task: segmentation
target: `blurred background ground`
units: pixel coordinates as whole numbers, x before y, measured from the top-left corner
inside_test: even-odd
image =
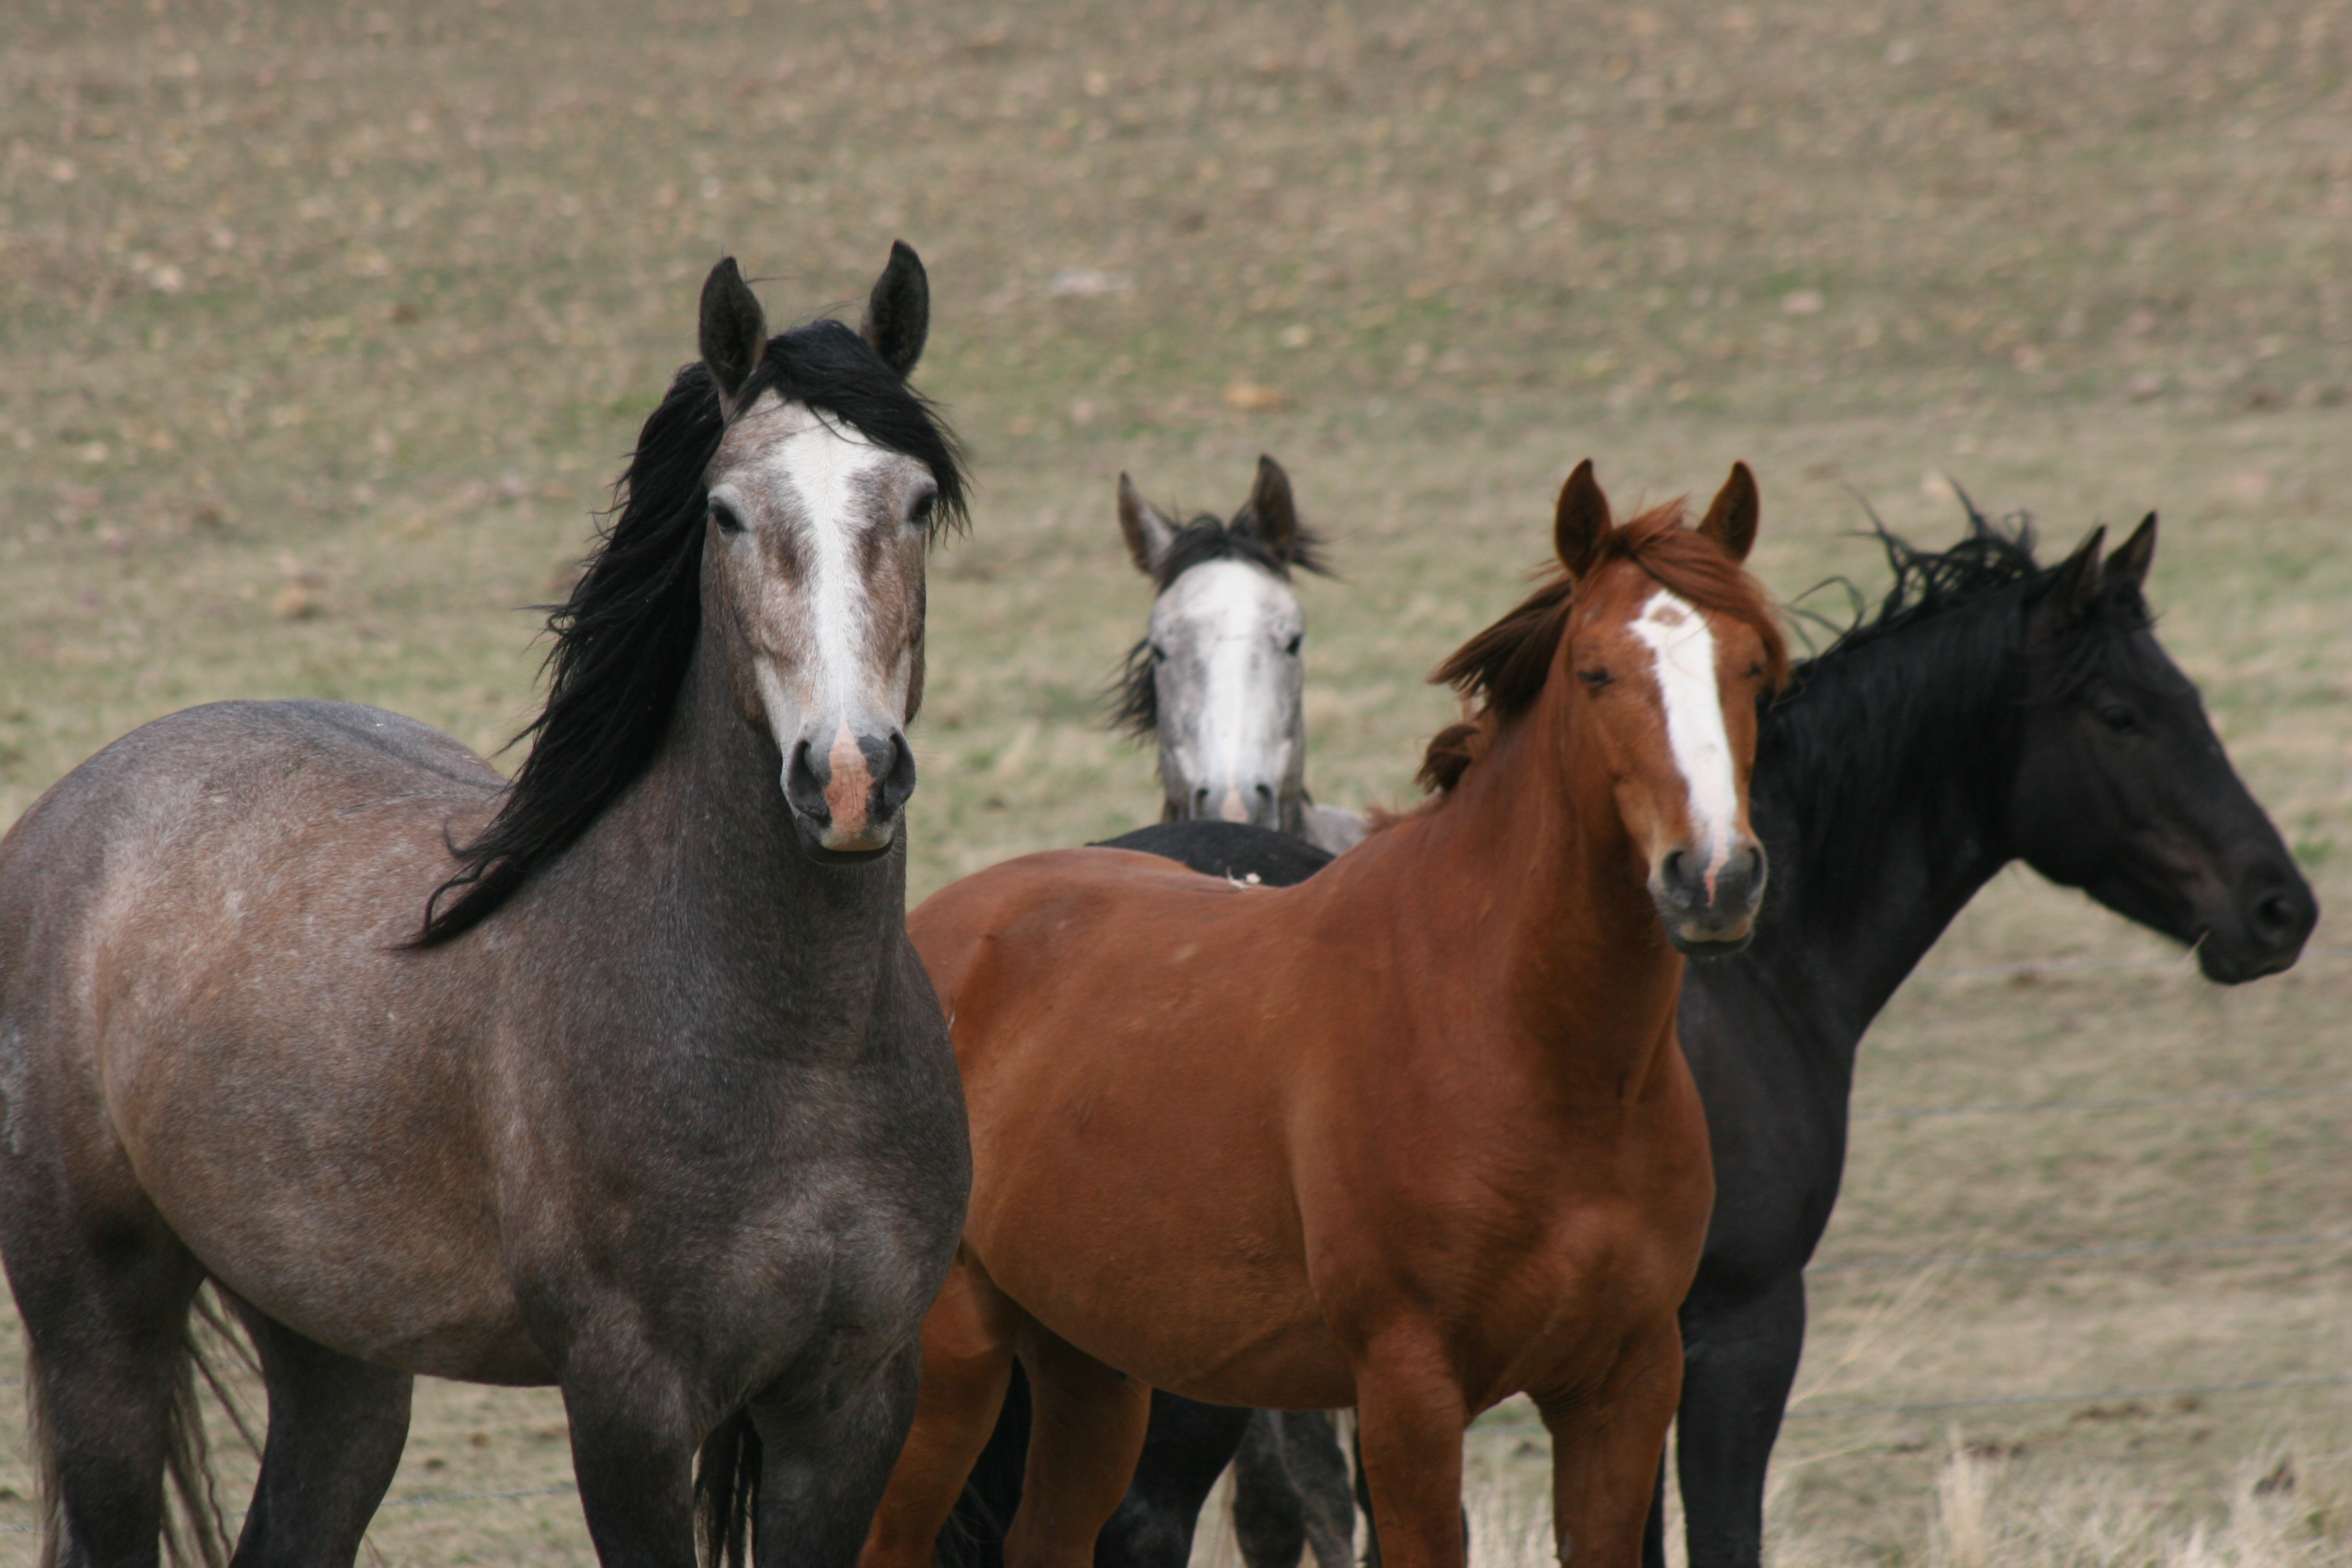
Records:
[[[1956,533],[1955,480],[1990,510],[2032,509],[2056,547],[2160,509],[2163,633],[2332,909],[2352,890],[2352,738],[2347,738],[2352,391],[2352,5],[2250,0],[1539,5],[646,4],[435,0],[407,5],[16,0],[0,54],[0,821],[123,729],[197,700],[304,694],[382,702],[495,749],[531,710],[535,603],[561,593],[636,424],[692,345],[694,289],[719,254],[740,255],[778,320],[856,300],[900,236],[930,265],[935,331],[919,380],[968,437],[982,481],[974,534],[936,558],[913,891],[1024,850],[1112,833],[1154,814],[1150,762],[1101,731],[1097,695],[1148,604],[1116,538],[1111,485],[1124,468],[1160,500],[1230,510],[1261,450],[1284,460],[1344,580],[1307,584],[1311,783],[1339,805],[1404,801],[1420,744],[1449,714],[1423,672],[1517,595],[1546,537],[1549,489],[1586,454],[1620,500],[1711,489],[1736,457],[1756,466],[1767,503],[1758,570],[1789,598],[1837,574],[1879,585],[1862,502],[1923,542]],[[2162,959],[2155,941],[2020,873],[1988,889],[1865,1047],[1865,1110],[2285,1089],[2284,1099],[1864,1122],[1824,1262],[2256,1237],[2273,1246],[1821,1274],[1801,1408],[2270,1380],[2352,1370],[2352,1181],[2342,1161],[2352,966],[2329,919],[2293,975],[2224,994]],[[2319,1479],[2352,1449],[2352,1393],[2331,1387],[1792,1420],[1772,1504],[1785,1562],[1959,1562],[1937,1490],[2137,1510],[2174,1534],[2224,1517],[2255,1458]],[[395,1499],[562,1487],[562,1412],[551,1394],[428,1386]],[[586,1562],[575,1503],[562,1494],[387,1508],[372,1538],[394,1563]],[[1506,1409],[1475,1436],[1490,1509],[1519,1509],[1542,1439]],[[0,1527],[29,1520],[17,1426],[0,1417]],[[2341,1495],[2306,1478],[2296,1525],[2342,1554]]]

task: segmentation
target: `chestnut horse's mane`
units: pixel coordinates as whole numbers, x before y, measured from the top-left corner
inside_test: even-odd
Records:
[[[1544,688],[1573,603],[1573,579],[1556,563],[1542,571],[1538,586],[1520,605],[1466,642],[1431,676],[1432,682],[1452,686],[1476,710],[1432,739],[1417,778],[1424,790],[1442,795],[1453,789],[1465,771],[1488,751],[1503,726],[1526,712]],[[1752,626],[1763,640],[1768,684],[1776,689],[1788,676],[1787,640],[1759,584],[1717,542],[1683,525],[1687,502],[1680,498],[1642,512],[1610,530],[1601,542],[1595,564],[1629,560],[1666,588],[1704,609],[1730,616]]]

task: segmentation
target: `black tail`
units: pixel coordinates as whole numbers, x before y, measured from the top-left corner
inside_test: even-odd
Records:
[[[695,1488],[698,1530],[706,1568],[747,1568],[749,1549],[756,1548],[755,1520],[762,1460],[762,1444],[749,1411],[738,1409],[705,1440],[698,1454]]]

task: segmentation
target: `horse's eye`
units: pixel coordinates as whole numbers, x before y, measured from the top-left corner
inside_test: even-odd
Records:
[[[710,503],[710,518],[722,533],[733,534],[740,531],[744,526],[740,519],[730,506],[723,502],[715,500]]]
[[[1578,670],[1578,679],[1590,689],[1596,691],[1612,684],[1613,677],[1604,668]]]
[[[2100,722],[2112,732],[2119,734],[2129,734],[2137,731],[2139,727],[2137,714],[2130,708],[2121,704],[2107,704],[2096,712]]]
[[[911,507],[908,517],[909,524],[929,528],[934,518],[939,499],[936,490],[923,495]]]
[[[1761,662],[1758,661],[1750,666],[1748,671],[1748,677],[1751,679],[1763,679],[1765,673],[1765,668]]]
[[[1155,664],[1164,662],[1167,658],[1165,651],[1156,644],[1151,644],[1149,650],[1151,659]]]
[[[1300,653],[1303,643],[1303,633],[1292,635],[1285,646],[1285,653],[1295,658]]]

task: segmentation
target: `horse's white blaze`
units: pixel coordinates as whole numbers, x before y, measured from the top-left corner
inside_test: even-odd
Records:
[[[1738,802],[1731,747],[1725,725],[1717,679],[1715,641],[1705,617],[1681,597],[1662,588],[1644,604],[1631,629],[1653,651],[1655,678],[1664,706],[1670,750],[1685,784],[1692,825],[1706,839],[1706,883],[1710,892],[1736,842]]]
[[[1247,822],[1252,815],[1251,791],[1263,783],[1278,795],[1294,768],[1298,702],[1296,664],[1283,649],[1304,621],[1294,593],[1274,574],[1251,563],[1227,560],[1203,563],[1179,576],[1154,606],[1151,635],[1168,659],[1160,675],[1163,741],[1176,751],[1186,793],[1208,787],[1213,812],[1229,820]],[[1191,691],[1170,689],[1189,683]]]
[[[813,419],[810,427],[777,447],[777,459],[783,479],[796,495],[810,569],[814,662],[821,672],[823,696],[856,750],[848,721],[856,708],[864,663],[868,654],[869,594],[859,562],[859,539],[868,520],[863,500],[864,480],[895,455],[838,425]]]
[[[870,523],[872,476],[890,464],[910,461],[837,422],[821,418],[803,405],[782,404],[771,393],[738,421],[729,443],[756,438],[762,449],[754,459],[732,466],[712,497],[732,503],[740,514],[779,513],[789,519],[803,575],[792,587],[800,601],[788,617],[806,629],[807,644],[797,651],[807,699],[846,729],[866,681],[871,605],[860,558],[861,538]],[[773,421],[786,424],[782,432],[752,434],[749,426]]]
[[[871,531],[902,524],[877,510],[893,489],[891,468],[916,467],[915,460],[873,443],[857,431],[770,393],[735,422],[722,443],[712,496],[754,526],[726,548],[767,549],[770,562],[791,562],[789,570],[761,572],[760,618],[766,631],[752,673],[770,726],[788,762],[802,741],[827,767],[826,800],[835,832],[848,838],[863,835],[873,775],[859,739],[892,731],[904,722],[913,666],[906,649],[892,655],[875,646],[879,610],[867,577]],[[782,531],[788,539],[760,541],[761,530]]]

